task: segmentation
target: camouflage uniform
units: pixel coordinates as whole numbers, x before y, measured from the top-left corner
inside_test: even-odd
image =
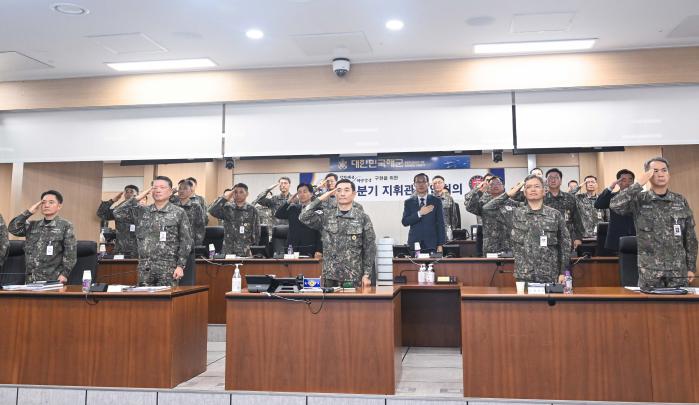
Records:
[[[512,211],[513,208],[519,206],[520,204],[510,199],[505,200],[503,205],[485,207],[494,198],[489,194],[480,192],[475,188],[466,195],[465,200],[466,210],[482,218],[483,246],[483,254],[504,252],[512,250],[510,239],[510,234],[512,227],[510,217],[507,213]]]
[[[258,204],[254,206],[256,207],[258,214],[261,227],[262,226],[267,226],[271,230],[274,223],[274,214],[270,208]]]
[[[574,196],[578,202],[578,208],[580,212],[584,230],[583,236],[586,238],[595,238],[597,234],[597,224],[601,222],[609,222],[609,210],[603,209],[596,209],[594,206],[598,196],[597,195],[589,196],[586,194],[578,194]]]
[[[206,225],[203,218],[208,218],[205,209],[196,201],[190,198],[186,203],[182,203],[179,199],[173,204],[183,209],[187,215],[190,225],[194,246],[199,246],[203,245]]]
[[[581,215],[576,198],[571,194],[561,191],[556,197],[549,191],[547,191],[544,198],[544,205],[548,206],[557,210],[561,213],[567,225],[569,234],[572,240],[581,240],[584,234],[584,229]]]
[[[212,216],[224,220],[224,238],[222,250],[224,254],[234,254],[238,256],[250,256],[250,246],[254,246],[260,240],[260,225],[258,212],[252,205],[247,203],[243,206],[239,207],[233,202],[228,202],[224,197],[220,197],[209,207],[209,212]]]
[[[638,250],[639,287],[664,287],[666,282],[668,286],[684,286],[688,285],[687,272],[696,270],[697,244],[693,214],[686,199],[680,194],[668,191],[665,196],[660,196],[651,191],[643,191],[642,186],[636,183],[615,195],[610,204],[610,209],[621,215],[632,215],[635,222]],[[675,231],[675,225],[679,226],[679,236]]]
[[[322,274],[324,280],[345,281],[352,281],[357,286],[361,284],[361,280],[364,275],[372,277],[373,273],[376,253],[375,234],[371,220],[365,212],[357,206],[353,205],[349,212],[343,214],[336,205],[329,203],[323,203],[317,199],[305,206],[298,219],[310,228],[321,231],[323,250],[323,263]]]
[[[27,210],[10,221],[9,232],[16,236],[22,237],[26,239],[24,248],[26,265],[27,283],[46,280],[56,280],[60,276],[68,277],[77,261],[77,244],[72,223],[58,216],[49,221],[41,220],[28,221],[32,214]],[[53,254],[48,254],[50,245]]]
[[[511,240],[515,264],[515,279],[530,282],[544,282],[548,283],[557,282],[558,275],[564,274],[570,260],[571,240],[563,216],[555,209],[544,205],[541,210],[532,210],[527,203],[508,211],[506,215],[511,217],[512,228],[511,233]],[[504,206],[509,199],[508,194],[504,193],[487,203],[483,210],[491,210],[495,208]],[[541,236],[546,236],[546,246],[541,246]]]
[[[101,203],[97,210],[97,216],[104,221],[115,220],[116,234],[115,254],[121,254],[135,256],[137,253],[137,243],[135,225],[135,219],[131,216],[124,216],[124,220],[116,220],[113,214],[114,209],[110,208],[115,201],[108,200]],[[121,206],[126,202],[122,202]]]
[[[8,230],[2,215],[0,215],[0,268],[2,268],[7,256],[9,248],[9,239]]]
[[[272,188],[269,188],[264,191],[260,193],[257,197],[252,203],[253,206],[257,204],[261,205],[270,209],[271,211],[270,215],[273,216],[280,207],[286,203],[290,196],[289,192],[285,195],[279,194],[268,197],[266,196],[271,192]],[[273,217],[273,225],[288,225],[288,220]]]
[[[192,234],[189,221],[184,210],[169,202],[159,210],[154,204],[147,206],[140,206],[134,197],[114,210],[114,215],[117,219],[133,215],[135,219],[139,258],[138,269],[140,282],[150,285],[171,285],[173,272],[178,266],[187,271],[186,264],[193,247]],[[165,241],[161,241],[161,232],[165,232]]]
[[[439,195],[435,193],[433,194],[442,200],[442,203],[446,234],[446,240],[453,240],[453,229],[460,229],[460,220],[458,210],[458,205],[454,201],[449,193],[446,189]]]

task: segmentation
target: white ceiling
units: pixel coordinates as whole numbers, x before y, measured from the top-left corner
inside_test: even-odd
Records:
[[[477,43],[586,38],[599,38],[594,51],[637,48],[699,45],[699,16],[699,0],[161,0],[72,0],[91,12],[83,16],[70,16],[57,13],[51,8],[56,1],[32,0],[0,0],[0,53],[0,77],[0,81],[89,76],[116,75],[104,62],[114,62],[210,57],[221,69],[228,69],[329,64],[333,56],[347,56],[355,63],[365,62],[473,57],[472,46]],[[405,21],[404,30],[397,32],[389,31],[383,26],[390,17]],[[244,31],[253,27],[263,30],[266,37],[256,41],[245,38]],[[31,59],[18,60],[17,52]],[[130,34],[125,36],[109,37],[115,34]]]

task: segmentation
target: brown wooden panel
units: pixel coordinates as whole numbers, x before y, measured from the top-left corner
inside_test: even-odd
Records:
[[[138,284],[138,272],[137,270],[138,260],[134,259],[128,259],[126,260],[105,260],[98,262],[98,268],[96,280],[95,282],[111,284],[134,285]]]
[[[433,347],[459,347],[461,342],[460,331],[460,292],[457,286],[452,289],[429,289],[431,288],[401,290],[402,322],[402,346]]]
[[[699,304],[688,305],[684,302],[657,302],[647,306],[648,315],[647,320],[649,345],[648,352],[652,372],[653,402],[699,402],[699,388],[695,382],[697,365],[699,365],[699,344],[696,339],[699,334]]]
[[[172,345],[171,349],[172,361],[172,374],[170,383],[173,387],[181,382],[206,371],[208,326],[208,291],[195,294],[191,294],[177,298],[171,301],[173,317],[171,325]]]
[[[393,394],[395,385],[396,350],[395,345],[394,316],[395,308],[392,296],[380,299],[362,298],[346,299],[338,298],[326,299],[320,312],[313,315],[305,304],[264,297],[227,299],[227,329],[226,390],[363,393],[374,394]],[[315,298],[312,305],[313,310],[320,309],[321,299]]]
[[[235,268],[233,264],[237,261],[210,261],[197,260],[196,285],[209,285],[209,305],[208,322],[212,324],[221,324],[226,323],[226,312],[225,294],[231,291],[232,278]],[[321,265],[319,261],[314,259],[289,261],[279,260],[244,259],[240,270],[243,277],[242,284],[243,288],[247,288],[245,275],[262,275],[267,274],[279,277],[294,277],[301,274],[307,277],[320,277]]]
[[[76,286],[63,292],[15,294],[0,292],[0,317],[3,321],[0,327],[0,347],[5,348],[7,356],[0,366],[0,383],[16,384],[170,388],[198,374],[174,367],[180,356],[197,364],[206,363],[206,325],[190,323],[191,318],[186,316],[178,320],[180,329],[193,329],[186,333],[190,336],[197,336],[199,340],[188,339],[193,355],[173,351],[173,327],[175,312],[172,306],[177,305],[179,300],[192,301],[192,305],[200,307],[192,310],[204,313],[205,291],[195,287],[180,289],[193,293],[177,295],[168,293],[112,294],[96,294],[87,301]]]

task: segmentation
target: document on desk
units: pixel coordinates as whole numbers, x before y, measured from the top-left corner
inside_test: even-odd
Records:
[[[144,286],[140,287],[133,287],[128,289],[127,291],[134,292],[158,292],[167,290],[171,288],[172,287],[166,286]]]
[[[17,285],[9,285],[3,286],[3,289],[9,291],[40,291],[57,290],[63,288],[63,284],[59,283],[52,283],[48,284],[40,283],[35,284]]]
[[[623,288],[630,290],[631,291],[637,292],[640,292],[640,287],[632,286],[627,286]]]

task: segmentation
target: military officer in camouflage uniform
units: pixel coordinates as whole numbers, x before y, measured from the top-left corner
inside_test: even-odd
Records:
[[[437,175],[432,178],[433,193],[436,197],[440,198],[442,202],[446,234],[446,240],[453,240],[453,229],[460,229],[460,218],[458,210],[459,210],[458,204],[455,203],[449,192],[445,187],[445,179],[441,176]]]
[[[186,268],[186,264],[191,251],[193,243],[189,220],[184,210],[169,202],[172,192],[172,182],[167,176],[158,176],[153,180],[152,187],[113,210],[116,219],[132,215],[135,219],[139,258],[138,268],[139,274],[139,282],[148,285],[169,286],[184,276],[184,271],[191,270]],[[142,206],[137,202],[150,192],[154,200],[154,204],[147,206]]]
[[[581,214],[584,231],[583,238],[596,238],[597,232],[597,225],[601,222],[609,222],[609,214],[608,210],[594,208],[598,197],[597,190],[598,185],[596,176],[587,175],[584,180],[585,194],[576,194],[575,197],[578,202],[578,207]]]
[[[248,194],[248,186],[242,183],[239,183],[234,186],[232,191],[226,192],[223,196],[218,198],[209,208],[209,213],[213,216],[220,219],[224,219],[224,238],[222,250],[226,254],[233,254],[237,256],[250,256],[250,246],[254,246],[260,240],[260,227],[259,216],[256,209],[250,204],[246,202]]]
[[[352,281],[355,286],[370,287],[373,273],[376,253],[375,235],[371,219],[364,211],[353,205],[353,201],[356,196],[356,188],[353,182],[347,179],[339,180],[334,189],[325,193],[305,207],[299,216],[299,220],[309,227],[321,231],[323,250],[323,264],[322,273],[324,285],[328,286],[346,281]],[[336,198],[336,204],[326,203],[333,194]]]
[[[124,218],[124,220],[116,221],[114,217],[112,205],[124,197],[124,201],[120,205],[124,203],[139,193],[138,187],[134,185],[126,185],[124,190],[111,199],[101,203],[97,210],[97,216],[104,221],[114,220],[116,231],[116,240],[114,254],[122,254],[126,256],[133,256],[137,255],[137,247],[135,223],[133,218]]]
[[[9,225],[9,232],[16,236],[25,237],[26,283],[48,280],[58,280],[65,284],[77,261],[77,244],[72,223],[62,218],[57,215],[62,207],[63,197],[58,191],[48,190],[41,194],[41,201],[36,203],[12,220]],[[44,216],[43,220],[28,221],[30,217],[40,208]]]
[[[258,204],[270,209],[272,215],[283,205],[286,203],[290,196],[289,190],[291,182],[288,177],[281,177],[276,184],[269,187],[259,194],[252,204],[253,206]],[[274,225],[288,225],[288,220],[273,217]],[[280,190],[280,194],[274,195],[272,197],[268,197],[272,190],[278,186]]]
[[[1,269],[7,257],[9,248],[9,239],[8,230],[4,218],[0,214],[0,267]]]
[[[544,199],[544,204],[559,211],[563,216],[566,222],[570,236],[573,241],[573,248],[577,248],[582,242],[582,238],[584,234],[584,229],[581,215],[576,198],[571,194],[561,191],[562,173],[558,168],[551,168],[546,173],[546,180],[548,187],[548,191],[546,191]]]
[[[508,252],[512,251],[510,240],[511,224],[509,215],[507,215],[513,208],[519,206],[519,203],[511,199],[507,199],[502,205],[492,206],[492,209],[484,209],[487,203],[498,196],[504,194],[504,187],[501,179],[497,176],[491,176],[488,182],[484,181],[476,188],[470,191],[465,197],[466,210],[482,218],[483,246],[483,255],[490,253]]]
[[[618,193],[611,201],[610,208],[620,215],[632,215],[635,223],[638,251],[639,287],[644,288],[685,286],[692,282],[695,276],[697,256],[697,240],[693,215],[686,199],[681,195],[668,190],[670,175],[668,161],[661,157],[655,157],[644,163],[645,172],[636,183]],[[643,186],[650,181],[650,190],[644,191]]]
[[[535,175],[529,175],[509,191],[493,199],[484,206],[484,212],[502,206],[524,186],[525,204],[508,212],[512,222],[511,240],[515,264],[515,279],[519,281],[552,283],[557,281],[562,282],[564,273],[570,260],[570,250],[571,240],[563,217],[557,210],[544,205],[544,184],[542,179]]]
[[[205,233],[206,222],[208,218],[204,208],[196,201],[191,198],[193,193],[192,187],[193,183],[189,179],[178,185],[178,198],[173,204],[183,209],[187,215],[190,224],[194,245],[195,246],[199,246],[203,245]]]

